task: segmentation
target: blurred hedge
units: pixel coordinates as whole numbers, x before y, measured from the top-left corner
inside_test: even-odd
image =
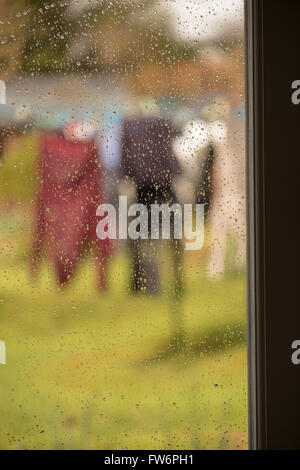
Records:
[[[35,181],[35,171],[36,163],[39,147],[39,136],[35,133],[31,133],[18,138],[9,144],[6,148],[0,160],[0,202],[3,204],[15,204],[25,202],[29,202],[34,199]]]

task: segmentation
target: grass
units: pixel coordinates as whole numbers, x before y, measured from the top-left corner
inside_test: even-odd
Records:
[[[0,365],[0,449],[239,449],[247,447],[247,398],[245,324],[245,276],[226,276],[223,281],[207,281],[204,270],[205,250],[198,255],[188,253],[185,258],[186,293],[183,303],[177,307],[182,315],[185,327],[185,341],[181,350],[172,347],[171,338],[173,308],[168,290],[168,251],[162,251],[161,262],[164,273],[164,292],[160,298],[132,297],[127,290],[128,264],[123,252],[117,254],[111,267],[111,286],[109,292],[101,295],[94,290],[94,276],[91,259],[83,262],[71,286],[64,291],[59,291],[48,263],[44,263],[39,281],[33,282],[28,275],[28,251],[30,240],[30,210],[0,217],[0,255],[1,277],[0,304],[0,339],[5,341],[7,349],[7,365]]]

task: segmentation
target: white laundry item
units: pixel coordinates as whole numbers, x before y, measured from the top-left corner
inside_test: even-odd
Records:
[[[220,278],[224,274],[227,242],[230,235],[234,237],[236,246],[235,256],[231,263],[238,269],[244,267],[246,256],[246,227],[245,182],[245,141],[244,122],[238,114],[230,113],[226,119],[212,121],[194,120],[187,123],[183,130],[182,135],[175,140],[173,150],[180,162],[183,170],[184,180],[181,184],[184,188],[179,187],[181,194],[188,193],[188,198],[183,196],[181,200],[191,199],[201,171],[201,166],[204,162],[207,152],[208,145],[212,145],[214,150],[213,173],[213,198],[207,222],[209,233],[209,250],[208,275],[214,279]],[[189,189],[192,184],[194,189]]]
[[[199,120],[193,120],[188,122],[184,128],[181,136],[176,139],[173,144],[173,150],[180,163],[186,178],[194,181],[198,175],[199,161],[199,150],[206,148],[209,142],[209,126],[205,121]]]
[[[208,222],[210,234],[210,253],[208,267],[208,273],[210,277],[216,279],[221,277],[224,273],[227,241],[230,234],[234,237],[236,244],[235,258],[231,261],[235,268],[240,269],[245,265],[246,255],[246,202],[245,194],[246,190],[245,185],[245,141],[244,124],[243,120],[234,116],[232,116],[219,129],[216,122],[211,124],[211,129],[215,130],[219,137],[213,141],[215,154],[214,158],[213,181],[213,199]]]
[[[0,80],[0,104],[6,104],[6,86],[4,81]]]

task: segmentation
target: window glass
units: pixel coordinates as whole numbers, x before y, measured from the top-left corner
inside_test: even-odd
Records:
[[[0,449],[247,449],[246,273],[245,158],[243,0],[32,0],[0,1],[0,264],[1,268],[0,309]]]

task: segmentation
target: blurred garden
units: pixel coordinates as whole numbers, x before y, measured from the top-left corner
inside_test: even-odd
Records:
[[[58,289],[49,264],[45,262],[39,279],[34,282],[29,277],[29,250],[31,239],[32,204],[30,198],[34,152],[38,143],[33,136],[28,136],[12,147],[5,161],[0,181],[2,209],[4,193],[6,200],[23,201],[1,214],[0,222],[1,246],[1,266],[0,331],[7,348],[7,366],[1,366],[0,445],[2,449],[36,449],[40,448],[69,449],[93,448],[110,449],[208,449],[247,448],[246,320],[245,315],[245,275],[235,276],[228,273],[222,281],[208,281],[204,273],[205,249],[196,255],[189,253],[185,254],[186,292],[182,308],[186,335],[183,349],[177,350],[171,344],[172,322],[172,309],[167,289],[160,298],[137,298],[128,292],[128,261],[123,253],[115,258],[110,271],[110,290],[102,295],[94,291],[93,259],[85,259],[71,284],[64,292]],[[167,253],[160,262],[168,265]]]
[[[181,302],[175,302],[170,291],[171,257],[167,243],[159,257],[159,267],[162,274],[162,293],[158,296],[135,295],[129,291],[130,259],[123,246],[115,252],[109,270],[107,291],[99,293],[95,288],[96,259],[88,255],[82,260],[71,282],[64,288],[58,287],[50,260],[44,257],[39,275],[35,280],[30,276],[30,259],[36,203],[36,164],[40,149],[41,117],[51,116],[51,104],[64,110],[66,96],[73,107],[90,111],[94,105],[97,124],[115,98],[115,86],[131,96],[147,93],[170,103],[169,116],[176,101],[181,103],[180,112],[174,113],[174,120],[183,123],[198,112],[198,104],[213,100],[217,94],[235,90],[239,100],[243,100],[243,39],[235,23],[236,11],[215,39],[203,27],[197,30],[200,37],[182,37],[186,17],[182,14],[181,34],[176,35],[171,20],[178,13],[167,16],[169,2],[147,1],[52,1],[49,5],[38,0],[9,2],[0,0],[1,16],[0,79],[7,83],[8,105],[19,112],[24,102],[40,126],[32,125],[31,117],[22,129],[6,141],[0,161],[0,338],[6,345],[6,365],[0,365],[0,449],[246,449],[248,444],[246,320],[246,269],[235,272],[228,269],[220,280],[208,278],[206,269],[209,252],[210,235],[206,232],[205,247],[196,252],[185,252],[183,262],[185,292]],[[99,78],[88,104],[72,84],[74,76],[88,93],[87,80]],[[174,342],[174,332],[179,320],[183,333],[180,344]],[[230,260],[235,249],[234,241],[229,240],[225,256]],[[102,80],[111,87],[109,93],[99,89]],[[54,91],[43,84],[54,79]],[[65,91],[55,90],[58,83],[63,83]]]

